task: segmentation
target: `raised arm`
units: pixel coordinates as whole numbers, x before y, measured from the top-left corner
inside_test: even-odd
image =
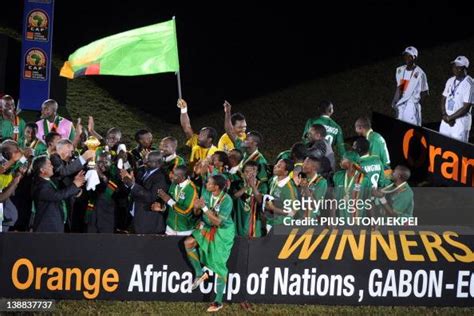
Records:
[[[79,118],[78,117],[73,139],[71,141],[74,147],[74,148],[78,148],[81,142],[81,138],[83,131],[83,127],[81,123],[81,118]]]
[[[227,101],[224,102],[224,107],[225,117],[224,124],[225,130],[230,139],[235,143],[236,140],[238,136],[237,135],[234,131],[233,126],[231,120],[232,113],[231,112],[231,104]]]
[[[186,101],[183,99],[178,99],[177,106],[181,109],[180,120],[181,126],[186,136],[186,139],[189,139],[193,137],[194,133],[191,125],[190,120],[188,113],[188,109]]]
[[[95,150],[88,150],[82,154],[79,158],[67,164],[63,164],[63,163],[58,155],[51,155],[51,162],[53,165],[54,174],[57,176],[64,177],[72,175],[82,170],[84,165],[95,156]]]
[[[98,140],[102,140],[103,138],[100,134],[95,131],[95,124],[93,116],[89,116],[88,119],[88,130],[89,136],[93,136],[97,138]]]

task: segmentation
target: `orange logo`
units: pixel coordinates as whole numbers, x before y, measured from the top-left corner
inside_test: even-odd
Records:
[[[420,168],[427,158],[429,162],[428,171],[435,174],[441,174],[445,179],[459,182],[466,186],[468,180],[471,179],[471,183],[470,186],[474,186],[474,158],[460,156],[455,152],[438,147],[428,143],[425,136],[413,129],[410,129],[405,132],[403,139],[403,154],[410,167]],[[415,160],[412,156],[413,152],[419,150],[419,156]]]

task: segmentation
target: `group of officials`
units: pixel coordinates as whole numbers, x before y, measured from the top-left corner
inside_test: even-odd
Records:
[[[441,104],[441,121],[439,132],[444,135],[464,142],[468,142],[472,122],[471,109],[474,99],[474,81],[472,77],[468,75],[469,61],[467,57],[463,56],[459,56],[451,62],[452,68],[453,76],[447,80],[445,87],[442,93]],[[396,83],[397,85],[392,105],[397,114],[397,118],[403,121],[416,125],[421,126],[422,122],[422,108],[421,104],[428,95],[429,90],[427,77],[425,73],[417,63],[419,54],[415,47],[410,46],[406,48],[403,54],[404,64],[396,69]]]

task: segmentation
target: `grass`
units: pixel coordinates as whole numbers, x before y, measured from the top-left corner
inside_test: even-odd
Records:
[[[250,310],[246,310],[236,303],[232,304],[225,304],[224,308],[218,314],[223,315],[249,314],[262,315],[375,315],[451,315],[456,316],[469,315],[473,315],[474,308],[453,308],[399,307],[351,306],[295,305],[261,304],[253,305]],[[156,302],[126,301],[122,302],[110,301],[59,301],[56,305],[56,313],[68,315],[71,314],[79,315],[94,314],[119,314],[140,315],[144,314],[155,315],[206,315],[207,303],[163,302]]]
[[[271,161],[281,151],[286,149],[300,139],[303,127],[307,118],[315,115],[315,106],[319,100],[330,98],[336,106],[334,118],[342,127],[346,136],[353,136],[353,123],[358,116],[367,115],[374,111],[385,113],[391,113],[390,103],[394,89],[394,70],[400,62],[399,56],[390,59],[310,81],[233,105],[233,110],[243,112],[247,117],[249,129],[255,129],[263,134],[265,141],[263,152]],[[122,104],[116,100],[106,91],[97,86],[91,78],[80,78],[68,81],[67,100],[68,111],[74,119],[81,116],[84,122],[90,114],[94,115],[98,132],[104,133],[107,128],[117,126],[121,128],[126,141],[130,143],[135,131],[141,128],[149,128],[157,139],[169,135],[175,135],[183,145],[184,138],[180,126],[167,123],[153,116]],[[307,315],[311,314],[344,315],[386,314],[393,315],[474,315],[474,308],[380,307],[327,306],[315,305],[282,305],[260,304],[254,306],[249,312],[256,314],[289,315]],[[167,315],[204,313],[208,305],[203,303],[88,301],[70,301],[66,300],[57,302],[56,314],[160,314]],[[445,82],[450,75],[449,61],[459,54],[474,51],[474,38],[463,41],[438,47],[421,52],[420,64],[427,74],[431,92],[431,96],[423,106],[423,122],[439,121],[439,98]],[[212,124],[222,133],[222,126],[215,126],[223,121],[223,112],[218,111],[204,116],[192,117],[192,100],[188,100],[190,104],[190,116],[195,129]],[[226,304],[222,314],[238,314],[246,312],[239,304]],[[0,33],[4,33],[19,40],[20,36],[12,30],[0,28]],[[57,58],[53,58],[54,67],[59,68],[63,62]],[[175,111],[179,115],[178,109],[174,107],[169,111]]]

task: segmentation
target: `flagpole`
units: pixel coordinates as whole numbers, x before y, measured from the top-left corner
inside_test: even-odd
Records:
[[[179,70],[176,74],[177,78],[178,92],[179,99],[182,99],[182,94],[181,81],[180,72]]]
[[[178,94],[179,99],[182,99],[182,93],[181,80],[180,71],[179,69],[176,73],[177,78]],[[172,18],[174,22],[176,41],[176,49],[178,44],[177,40],[176,23],[176,19],[174,15]]]

